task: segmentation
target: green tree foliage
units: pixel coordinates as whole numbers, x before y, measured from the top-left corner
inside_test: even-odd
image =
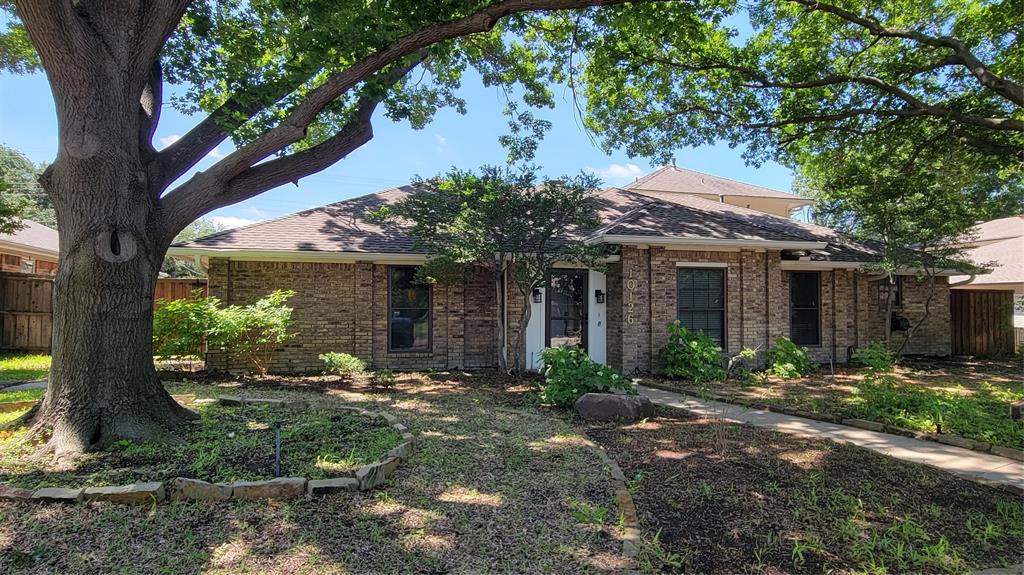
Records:
[[[185,258],[165,257],[161,267],[161,274],[166,274],[167,277],[184,278],[205,277],[206,273],[193,259]],[[201,218],[186,226],[175,238],[175,243],[191,241],[217,232],[222,230],[210,218]]]
[[[473,267],[490,273],[500,310],[505,309],[503,283],[507,277],[519,297],[528,301],[533,290],[544,286],[549,279],[549,271],[556,262],[574,262],[590,266],[597,265],[602,250],[584,243],[586,232],[598,225],[597,208],[593,195],[599,182],[592,176],[584,174],[541,180],[532,168],[525,167],[516,169],[486,166],[478,173],[454,169],[444,175],[415,182],[413,192],[401,201],[380,209],[373,217],[382,220],[399,218],[412,222],[411,233],[418,246],[434,256],[417,272],[422,281],[447,283],[460,280]],[[506,369],[506,347],[512,350],[512,369],[518,369],[520,348],[531,313],[530,306],[525,305],[511,342],[504,341],[505,318],[498,314],[499,364]]]
[[[0,222],[6,221],[6,226],[9,231],[13,231],[12,225],[17,226],[21,219],[29,219],[52,228],[56,228],[56,215],[52,203],[38,181],[45,167],[34,163],[19,151],[4,145],[0,145]]]

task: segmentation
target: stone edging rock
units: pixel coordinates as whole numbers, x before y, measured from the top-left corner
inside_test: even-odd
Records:
[[[164,482],[146,482],[114,486],[67,488],[43,488],[31,490],[0,483],[0,500],[44,502],[72,502],[95,500],[126,504],[157,503],[167,500],[197,500],[218,501],[230,499],[247,500],[310,497],[343,491],[368,491],[381,484],[392,474],[401,462],[413,455],[416,438],[393,414],[367,410],[357,407],[337,406],[332,409],[354,412],[360,416],[383,421],[402,436],[402,441],[379,460],[360,467],[354,474],[325,479],[309,479],[302,477],[282,477],[259,481],[238,481],[231,483],[211,483],[193,478],[177,477],[165,487]],[[220,396],[217,401],[227,406],[264,405],[289,409],[304,409],[310,406],[308,401],[230,396]]]
[[[764,410],[819,421],[850,426],[877,432],[881,432],[910,437],[916,439],[936,442],[999,456],[1024,462],[1024,449],[1011,448],[965,438],[955,435],[926,433],[868,420],[852,418],[844,419],[834,415],[805,411],[789,407],[767,403],[748,398],[727,396],[706,392],[696,394],[690,391],[659,383],[644,381],[641,385],[652,388],[691,396],[700,399],[704,398],[754,409]]]
[[[616,499],[616,504],[621,515],[623,528],[622,532],[618,537],[622,544],[622,552],[630,561],[634,561],[639,551],[641,543],[641,534],[638,515],[631,493],[626,485],[626,477],[616,462],[609,456],[604,448],[588,438],[584,438],[586,442],[608,468],[611,477]]]

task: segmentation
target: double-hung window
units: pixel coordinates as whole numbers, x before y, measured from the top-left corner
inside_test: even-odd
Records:
[[[688,268],[684,267],[677,270],[677,318],[682,326],[693,331],[701,331],[721,347],[725,348],[725,268]]]
[[[820,272],[791,272],[790,277],[790,338],[793,343],[800,345],[820,345]]]
[[[389,268],[389,349],[393,351],[429,351],[431,325],[430,318],[430,285],[415,282],[416,268],[411,266],[394,266]]]

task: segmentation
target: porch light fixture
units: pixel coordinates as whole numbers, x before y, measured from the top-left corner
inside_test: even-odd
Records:
[[[605,292],[599,289],[597,289],[594,293],[596,303],[605,303]]]
[[[542,291],[538,288],[534,288],[532,291],[532,299],[533,303],[542,303]]]

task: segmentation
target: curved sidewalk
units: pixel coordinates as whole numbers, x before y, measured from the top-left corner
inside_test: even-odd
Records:
[[[943,444],[814,420],[710,400],[705,400],[677,393],[639,386],[640,394],[648,397],[656,404],[684,409],[705,416],[735,422],[770,428],[780,432],[806,436],[823,437],[836,441],[849,443],[900,459],[931,466],[984,483],[996,484],[1018,494],[1024,494],[1024,462]]]

